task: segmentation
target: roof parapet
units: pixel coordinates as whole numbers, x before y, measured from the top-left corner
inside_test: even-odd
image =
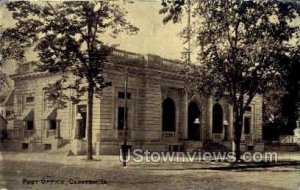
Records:
[[[184,66],[180,60],[175,60],[163,58],[157,55],[151,54],[149,54],[145,55],[118,49],[115,49],[112,54],[111,61],[119,64],[123,64],[129,66],[136,66],[152,68],[157,68],[165,70],[177,70]],[[29,62],[27,63],[19,64],[16,70],[16,75],[35,73],[36,71],[35,72],[36,67],[35,62]]]

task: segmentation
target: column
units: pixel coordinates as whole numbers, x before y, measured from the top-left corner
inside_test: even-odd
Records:
[[[74,130],[74,132],[75,136],[74,134],[75,139],[80,139],[80,130],[79,130],[81,119],[76,119]]]
[[[212,128],[213,120],[212,122],[213,118],[212,116],[213,102],[212,97],[211,95],[208,99],[207,108],[207,125],[206,129],[208,130],[206,134],[207,134],[207,139],[211,139],[213,138],[212,135]]]
[[[22,130],[22,134],[21,135],[23,136],[21,136],[23,140],[26,136],[27,138],[27,121],[24,120],[22,121],[23,125],[21,132]]]
[[[47,139],[48,137],[49,123],[49,120],[48,119],[44,119],[44,135]]]
[[[185,91],[184,98],[184,112],[183,119],[184,117],[183,122],[183,130],[184,128],[183,135],[183,139],[187,139],[188,137],[188,93],[189,92]]]

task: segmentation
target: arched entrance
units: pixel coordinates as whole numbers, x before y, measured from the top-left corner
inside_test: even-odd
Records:
[[[168,99],[165,99],[162,105],[162,131],[171,132],[175,132],[176,128],[176,112],[175,105],[174,101],[170,98],[166,98]]]
[[[201,122],[200,112],[199,108],[196,102],[190,102],[188,108],[188,140],[196,140],[200,141],[201,137],[200,136],[200,120]]]
[[[223,127],[223,110],[221,105],[217,103],[213,107],[213,133],[222,133]]]

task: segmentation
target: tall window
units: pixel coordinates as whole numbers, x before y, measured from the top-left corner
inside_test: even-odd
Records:
[[[6,118],[9,118],[14,116],[14,112],[9,110],[10,111],[6,111]]]
[[[244,134],[247,135],[251,133],[251,124],[252,126],[251,118],[252,112],[251,114],[252,108],[251,106],[247,106],[249,107],[245,108],[245,114],[243,123],[244,129]]]
[[[114,125],[115,129],[122,130],[124,130],[125,128],[129,131],[135,128],[135,109],[135,90],[133,89],[127,89],[127,93],[126,94],[123,87],[119,87],[115,89],[115,96],[116,100],[114,112]],[[121,130],[120,133],[118,134],[122,134]],[[125,97],[126,95],[126,99],[125,101]]]
[[[162,130],[164,131],[171,132],[175,132],[176,128],[176,112],[175,105],[174,101],[170,98],[168,98],[163,102],[162,107]]]
[[[27,123],[26,124],[27,130],[33,130],[34,128],[34,122],[30,120],[25,122]]]
[[[250,134],[251,128],[251,118],[248,116],[244,118],[244,134]]]
[[[50,128],[49,126],[50,130],[56,130],[57,126],[57,121],[55,120],[51,120],[49,121],[50,123]]]
[[[223,125],[223,110],[220,104],[215,104],[213,107],[213,133],[222,133]]]
[[[25,128],[26,126],[26,130],[30,130],[29,131],[34,129],[34,112],[33,110],[29,110],[24,116],[23,120],[24,120],[26,124]]]
[[[125,113],[125,107],[118,107],[118,128],[119,130],[123,130],[125,125],[125,117],[127,121],[128,123],[128,108],[126,108],[126,116]]]
[[[87,110],[87,106],[85,105],[78,105],[77,108],[77,126],[76,137],[77,139],[81,139],[86,137],[86,124]]]

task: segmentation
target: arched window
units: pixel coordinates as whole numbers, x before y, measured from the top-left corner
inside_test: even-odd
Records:
[[[220,104],[219,105],[218,103],[213,106],[213,133],[222,133],[223,125],[223,110]]]
[[[200,127],[201,123],[200,111],[198,106],[196,102],[190,102],[188,108],[188,139],[191,140],[200,140]]]
[[[170,98],[166,98],[168,99],[165,99],[162,105],[162,131],[175,132],[176,128],[176,112],[175,105],[174,101]]]

